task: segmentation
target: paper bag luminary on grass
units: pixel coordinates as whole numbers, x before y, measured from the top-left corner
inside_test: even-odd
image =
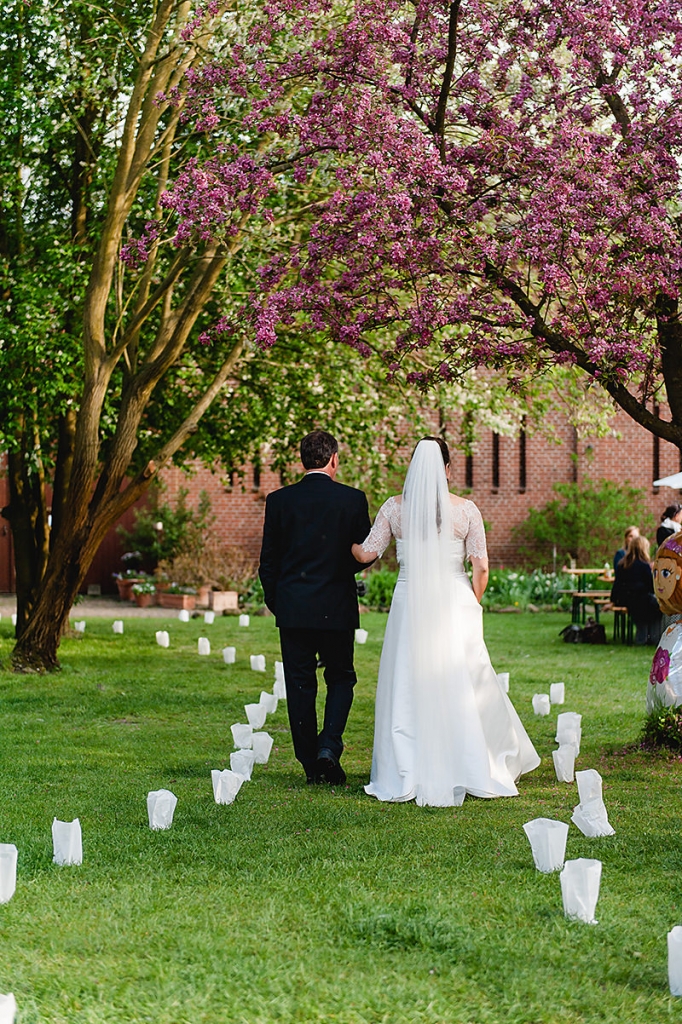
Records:
[[[171,827],[173,820],[174,811],[177,804],[177,797],[170,791],[165,789],[161,789],[157,791],[149,791],[147,798],[147,804],[149,827],[153,830],[165,830]]]
[[[244,782],[244,778],[230,769],[221,770],[212,770],[211,775],[215,802],[218,804],[231,804],[234,800]]]
[[[55,818],[52,825],[53,845],[53,859],[54,863],[61,866],[82,864],[82,831],[78,817],[70,822],[61,821]]]
[[[663,634],[653,659],[647,691],[646,711],[652,711],[658,706],[676,706],[682,704],[682,542],[673,534],[659,547],[652,568],[655,595],[662,613],[674,618]]]
[[[563,868],[569,827],[566,823],[552,819],[538,818],[524,824],[523,828],[530,842],[534,862],[538,871],[545,873],[554,872]]]
[[[7,994],[0,994],[0,1024],[14,1024],[17,1010],[16,1000],[13,993]]]
[[[13,844],[0,844],[0,903],[7,903],[12,897],[16,889],[17,857],[18,855],[17,847]]]

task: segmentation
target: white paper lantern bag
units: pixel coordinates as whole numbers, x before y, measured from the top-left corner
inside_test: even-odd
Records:
[[[561,782],[572,783],[574,780],[575,748],[573,744],[562,744],[557,750],[553,751],[553,759],[557,780]]]
[[[264,706],[267,714],[272,714],[276,712],[278,703],[278,699],[276,695],[262,691],[260,695],[260,704]]]
[[[500,673],[497,673],[497,678],[501,686],[505,693],[509,693],[510,673],[508,672],[504,672]]]
[[[602,862],[598,860],[579,858],[580,859],[566,861],[560,876],[561,888],[564,912],[567,917],[579,920],[589,924],[596,924],[595,913],[596,905],[598,900],[602,867]]]
[[[225,664],[234,664],[236,660],[236,648],[232,646],[228,646],[222,649],[223,659]]]
[[[244,781],[244,778],[230,769],[221,770],[212,770],[211,775],[215,802],[218,804],[232,804]]]
[[[250,666],[252,670],[262,672],[266,671],[266,660],[264,655],[250,655]]]
[[[231,729],[234,745],[237,749],[251,749],[252,745],[252,739],[253,729],[251,725],[243,724],[233,724]]]
[[[534,712],[537,716],[545,716],[549,714],[550,710],[550,699],[548,694],[535,694],[532,698],[532,704]]]
[[[255,756],[253,750],[247,750],[241,749],[230,754],[230,764],[231,770],[243,777],[246,781],[250,780],[255,760]]]
[[[355,641],[359,644],[366,644],[368,637],[368,631],[362,628],[356,628],[355,633]]]
[[[667,934],[668,962],[668,973],[670,992],[672,996],[682,996],[682,926],[676,926]]]
[[[11,616],[11,622],[13,626],[16,626],[17,622],[17,613],[12,613]]]
[[[252,736],[252,747],[255,759],[255,763],[260,764],[267,764],[273,745],[273,737],[266,732],[254,732]]]
[[[582,716],[574,712],[562,712],[557,717],[557,727],[555,739],[558,744],[572,743],[576,751],[576,757],[580,754],[581,731],[581,724]]]
[[[190,620],[190,615],[189,610],[185,609],[181,609],[178,614],[178,620],[181,622],[188,623]]]
[[[112,624],[112,629],[114,634],[121,635],[124,633],[124,624],[123,620],[114,620]]]
[[[538,818],[526,823],[523,828],[530,843],[534,862],[538,872],[549,873],[562,869],[564,862],[569,826],[563,822],[546,818]]]
[[[274,663],[275,671],[275,683],[273,689],[273,695],[279,699],[286,700],[286,688],[283,662],[277,661]]]
[[[201,656],[207,656],[211,654],[210,642],[207,638],[201,637],[198,640],[198,654]]]
[[[86,621],[84,620],[74,621],[74,630],[79,633],[84,633],[86,628]]]
[[[169,829],[172,825],[174,813],[177,803],[177,797],[170,791],[166,789],[161,789],[157,791],[149,791],[147,798],[147,807],[148,811],[149,827],[154,830],[162,830]]]
[[[156,631],[156,640],[157,644],[163,648],[169,648],[169,633],[166,631]]]
[[[81,827],[78,817],[70,822],[59,821],[55,817],[52,824],[53,846],[53,862],[61,866],[82,864],[82,834]]]
[[[14,844],[0,844],[0,903],[7,903],[12,897],[16,889],[16,882],[17,860],[18,853],[17,848]]]
[[[249,627],[250,622],[250,618],[248,614],[240,614],[239,619],[239,627]]]
[[[615,831],[609,822],[605,806],[602,797],[602,780],[600,775],[595,769],[575,772],[579,792],[580,802],[575,808],[571,820],[586,837],[594,838],[614,835]]]
[[[267,712],[264,706],[260,703],[253,703],[245,705],[245,710],[249,723],[254,730],[260,729],[263,725],[265,721]]]
[[[17,1011],[16,1001],[12,992],[8,994],[0,994],[0,1024],[14,1024]]]
[[[215,619],[215,611],[206,611],[204,614],[204,624],[213,624]]]
[[[551,704],[563,705],[565,700],[565,684],[562,682],[558,682],[550,684],[550,700]]]

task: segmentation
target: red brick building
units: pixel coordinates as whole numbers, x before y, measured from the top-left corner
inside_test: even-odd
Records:
[[[681,471],[680,452],[669,443],[656,439],[620,411],[613,422],[613,435],[605,438],[580,437],[568,422],[552,418],[557,444],[538,433],[512,438],[481,429],[471,456],[454,450],[454,489],[467,489],[489,526],[489,551],[492,566],[513,565],[518,556],[512,535],[513,527],[524,520],[530,507],[540,507],[553,497],[552,487],[554,483],[606,478],[618,482],[627,481],[645,491],[649,507],[657,522],[665,505],[679,499],[680,491],[652,487],[652,480]],[[249,465],[241,476],[227,477],[197,465],[190,476],[175,468],[165,472],[166,500],[174,502],[181,487],[189,488],[188,504],[196,505],[201,490],[208,491],[216,519],[215,528],[224,543],[242,547],[254,556],[258,555],[266,495],[281,485],[279,473]],[[120,567],[121,544],[114,531],[110,531],[85,581],[100,584],[104,593],[113,590],[112,573]],[[11,544],[8,525],[0,519],[0,593],[13,590]],[[6,480],[0,479],[0,503],[7,504]],[[125,517],[128,525],[132,520],[131,511]]]

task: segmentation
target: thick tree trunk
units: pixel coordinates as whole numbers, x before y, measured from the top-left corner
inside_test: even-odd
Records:
[[[15,570],[17,605],[16,637],[20,637],[33,610],[48,559],[48,539],[44,487],[44,480],[41,473],[29,472],[29,454],[22,446],[21,450],[8,454],[8,477],[11,503],[2,510],[2,516],[9,521],[12,532],[15,557]]]
[[[68,624],[70,612],[87,572],[104,537],[120,516],[120,508],[129,507],[152,480],[151,475],[145,486],[130,493],[121,495],[121,502],[116,508],[112,504],[96,512],[91,518],[86,515],[82,527],[78,532],[64,531],[52,550],[30,618],[18,638],[12,656],[12,667],[18,671],[49,671],[59,667],[57,653],[61,638]],[[77,519],[83,519],[83,513],[75,510]]]

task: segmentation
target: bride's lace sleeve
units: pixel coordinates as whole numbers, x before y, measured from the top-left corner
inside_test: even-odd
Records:
[[[376,552],[380,558],[389,544],[394,533],[392,522],[395,518],[396,510],[396,501],[392,496],[381,507],[369,534],[361,546],[365,553]]]
[[[483,521],[480,511],[473,502],[469,502],[467,507],[469,515],[469,526],[465,541],[467,558],[487,558],[487,550],[485,532]]]

